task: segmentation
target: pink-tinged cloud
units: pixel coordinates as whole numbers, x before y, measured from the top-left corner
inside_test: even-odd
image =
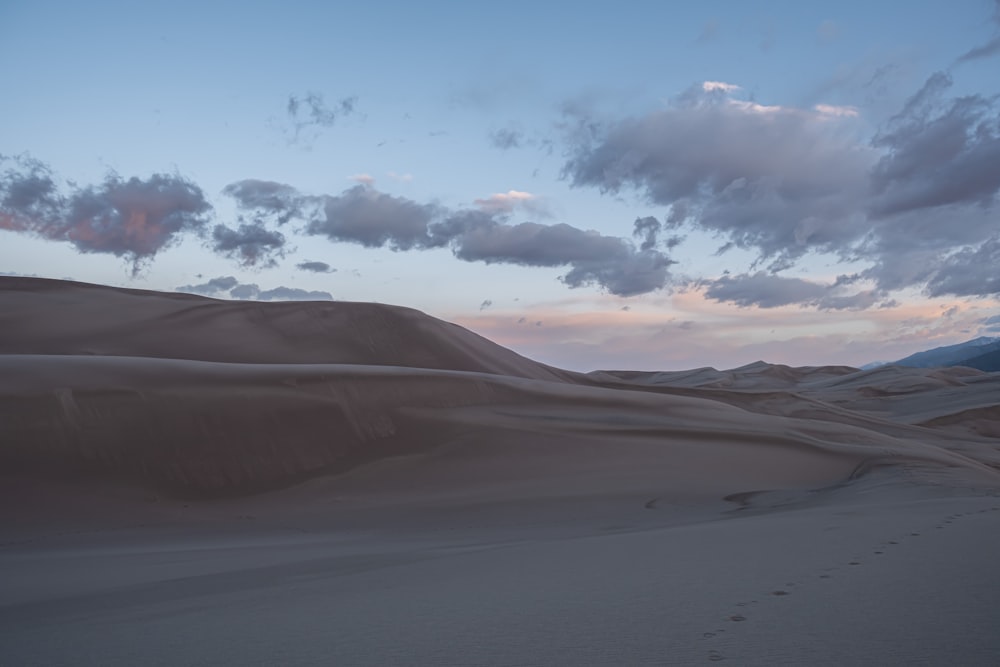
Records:
[[[72,189],[68,196],[61,195],[47,167],[36,161],[24,157],[1,160],[14,163],[0,178],[0,226],[10,230],[35,234],[45,239],[69,242],[83,253],[106,253],[125,258],[137,273],[142,264],[189,232],[202,233],[208,223],[211,207],[200,188],[179,176],[155,174],[148,179],[131,178],[125,181],[115,174],[109,175],[101,185]]]
[[[475,199],[474,204],[480,209],[486,212],[496,214],[508,214],[519,208],[542,215],[549,216],[547,210],[540,198],[536,194],[512,189],[504,193],[495,193],[486,198]]]

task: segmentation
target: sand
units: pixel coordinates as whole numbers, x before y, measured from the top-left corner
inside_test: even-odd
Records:
[[[725,371],[571,373],[533,362],[457,326],[393,305],[341,303],[247,303],[37,279],[0,279],[0,665],[291,664],[316,665],[686,665],[996,664],[1000,651],[1000,570],[1000,376],[970,369],[796,368],[760,363]]]

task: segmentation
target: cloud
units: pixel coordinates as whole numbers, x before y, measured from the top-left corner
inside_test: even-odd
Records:
[[[333,300],[333,296],[329,292],[314,290],[313,291],[281,286],[268,290],[260,291],[254,298],[261,301],[288,300]]]
[[[991,57],[1000,53],[1000,33],[996,30],[1000,28],[1000,0],[994,0],[994,12],[991,18],[992,22],[997,26],[994,37],[985,43],[971,49],[956,59],[956,63],[961,63],[973,60]]]
[[[714,300],[731,302],[742,307],[757,306],[763,308],[770,308],[806,302],[813,302],[823,297],[827,291],[822,285],[796,278],[789,278],[771,275],[761,271],[754,274],[745,274],[731,277],[724,276],[716,280],[707,282],[706,297]]]
[[[231,299],[268,301],[281,300],[333,300],[332,294],[324,291],[312,291],[282,286],[277,287],[267,290],[261,290],[256,283],[239,283],[234,276],[221,276],[197,285],[189,285],[178,287],[175,291],[199,294],[207,296],[219,296],[227,293]]]
[[[178,175],[154,174],[146,180],[135,177],[125,180],[111,172],[100,185],[80,188],[72,186],[68,195],[60,195],[50,170],[44,164],[26,157],[0,157],[0,162],[9,163],[0,180],[0,228],[37,235],[46,239],[70,243],[82,253],[107,253],[126,259],[132,266],[133,275],[160,251],[178,242],[184,233],[203,233],[209,221],[212,208],[198,186]]]
[[[327,105],[322,94],[311,91],[302,96],[290,95],[287,101],[286,108],[287,115],[290,125],[289,131],[291,144],[304,139],[314,140],[318,137],[319,129],[333,126],[338,118],[350,115],[355,112],[358,97],[354,96],[343,97],[332,106]]]
[[[308,234],[325,236],[331,240],[353,242],[368,247],[380,247],[387,246],[395,250],[405,250],[425,246],[429,243],[427,226],[438,213],[438,207],[433,204],[421,204],[403,197],[395,197],[359,184],[336,196],[328,195],[322,198],[321,212],[308,223],[306,230]]]
[[[704,81],[701,85],[702,91],[709,92],[720,91],[726,93],[732,92],[740,89],[740,86],[734,84],[718,81]]]
[[[501,128],[490,133],[489,138],[491,145],[502,150],[506,150],[520,148],[525,142],[524,134],[519,130],[508,128]]]
[[[284,225],[294,218],[301,217],[302,196],[294,187],[281,183],[252,179],[247,179],[229,184],[223,189],[223,193],[233,198],[241,211],[251,213],[254,223]]]
[[[297,264],[296,267],[301,270],[317,273],[332,273],[337,271],[337,269],[331,267],[328,263],[319,261],[305,261]]]
[[[638,250],[626,240],[576,228],[566,224],[545,225],[529,222],[511,225],[489,220],[467,228],[453,237],[455,255],[462,260],[544,267],[568,266],[571,270],[560,279],[571,287],[598,285],[617,295],[630,296],[649,292],[666,287],[669,278],[668,267],[674,262],[662,253],[654,250]]]
[[[928,283],[928,293],[932,296],[954,295],[959,296],[976,296],[990,294],[1000,294],[1000,235],[997,235],[978,247],[960,250],[944,259]]]
[[[991,57],[1000,53],[1000,35],[997,35],[982,45],[972,48],[957,59],[959,63],[978,59]]]
[[[538,196],[531,193],[512,189],[505,193],[495,193],[484,199],[476,199],[473,203],[484,211],[503,214],[510,213],[516,208],[521,208],[546,217],[550,215]]]
[[[238,286],[238,280],[232,276],[220,276],[222,277],[213,278],[204,283],[193,285],[187,285],[176,288],[176,291],[199,294],[207,296],[214,296],[223,292],[227,292]]]
[[[874,145],[886,151],[873,170],[872,183],[876,196],[871,208],[874,215],[880,217],[920,209],[934,208],[959,203],[990,203],[1000,185],[1000,126],[996,100],[970,94],[950,101],[942,99],[944,92],[953,85],[950,75],[939,71],[931,76],[920,90],[909,99],[904,108],[874,140]]]
[[[375,178],[370,175],[366,173],[361,173],[353,175],[348,179],[366,186],[373,186],[375,183]]]
[[[482,311],[492,306],[494,301],[487,299],[480,304],[479,310]]]
[[[526,209],[538,214],[546,214],[537,197],[531,193],[513,190],[476,201],[477,209],[453,209],[434,203],[425,203],[384,193],[366,185],[357,185],[337,195],[304,196],[288,186],[258,181],[243,181],[225,189],[253,220],[305,220],[305,234],[328,237],[331,241],[356,243],[370,248],[385,247],[398,251],[450,248],[457,259],[540,267],[568,267],[568,272],[560,279],[570,287],[596,285],[618,295],[628,296],[661,289],[669,283],[668,267],[674,262],[654,247],[637,248],[630,240],[579,229],[567,224],[545,225],[533,222],[509,224],[507,218],[517,209]],[[676,213],[684,208],[674,207],[670,225],[677,226]],[[252,247],[260,252],[255,257],[266,258],[265,247]],[[677,244],[673,238],[667,245]]]
[[[233,198],[240,213],[235,225],[215,224],[207,243],[215,253],[236,261],[243,267],[272,267],[285,255],[287,236],[277,229],[295,220],[304,224],[297,232],[370,247],[385,247],[398,251],[449,248],[457,259],[538,267],[566,267],[567,273],[560,278],[569,287],[595,285],[624,297],[667,287],[672,260],[653,246],[636,247],[631,240],[584,230],[565,224],[545,225],[534,222],[511,224],[507,220],[518,208],[546,214],[536,195],[514,189],[476,201],[477,209],[455,209],[387,194],[360,183],[336,195],[305,195],[288,184],[247,178],[224,187],[223,194]],[[102,186],[74,190],[68,198],[60,195],[46,166],[19,157],[3,175],[0,192],[0,227],[20,232],[32,232],[50,239],[69,240],[84,252],[108,252],[127,256],[136,266],[186,233],[205,234],[211,208],[198,187],[176,176],[155,175],[147,181],[110,176]],[[263,290],[252,284],[235,284],[228,292],[232,298],[282,298],[282,292]],[[324,262],[301,262],[300,270],[333,271]],[[210,284],[186,287],[193,291],[216,288]],[[684,207],[673,207],[671,216]]]
[[[565,139],[568,153],[562,171],[574,187],[589,187],[614,196],[631,190],[647,203],[672,207],[665,224],[723,237],[723,249],[737,247],[754,252],[773,274],[792,267],[807,254],[829,253],[846,261],[869,263],[858,276],[875,284],[872,291],[851,295],[827,294],[802,283],[767,283],[771,291],[749,298],[736,290],[765,288],[765,273],[714,282],[710,293],[738,303],[806,303],[821,308],[859,308],[887,304],[886,291],[920,286],[930,294],[986,295],[999,293],[989,270],[997,238],[996,210],[1000,173],[1000,111],[997,97],[970,95],[948,99],[951,77],[939,72],[930,78],[878,132],[870,144],[861,143],[842,127],[859,113],[853,107],[817,105],[812,109],[785,107],[736,98],[739,88],[725,82],[703,82],[680,95],[666,107],[640,116],[607,121],[577,116]],[[653,248],[659,232],[654,220],[640,219],[634,229],[644,248]]]
[[[259,295],[260,289],[258,285],[254,284],[239,284],[230,291],[230,296],[235,299],[245,300],[254,299]]]
[[[866,190],[865,174],[873,162],[872,153],[845,139],[819,113],[732,99],[727,85],[709,82],[684,93],[672,106],[637,118],[630,118],[597,127],[593,138],[573,141],[563,171],[576,187],[594,187],[613,195],[627,188],[636,190],[652,204],[680,206],[699,228],[728,236],[737,247],[757,249],[763,257],[799,257],[812,250],[836,250],[859,234],[856,201]]]
[[[704,292],[705,297],[720,302],[730,302],[742,307],[754,306],[765,309],[791,305],[812,306],[820,310],[863,310],[886,303],[886,293],[879,290],[866,290],[851,294],[841,294],[841,283],[825,285],[803,279],[786,277],[760,271],[752,274],[725,275],[718,279],[694,281],[693,285],[706,288]]]
[[[272,267],[277,265],[277,259],[284,257],[285,237],[281,232],[266,229],[262,224],[256,223],[248,224],[242,223],[236,229],[220,224],[215,226],[212,234],[211,247],[213,251],[228,258],[237,260],[240,265],[246,267]]]
[[[659,233],[662,231],[662,225],[656,218],[652,216],[641,218],[637,218],[634,223],[633,236],[638,237],[643,239],[639,249],[643,250],[648,250],[653,249],[657,245]]]
[[[817,104],[812,108],[817,112],[823,115],[841,117],[856,117],[860,116],[858,108],[851,106],[839,106],[824,104]]]

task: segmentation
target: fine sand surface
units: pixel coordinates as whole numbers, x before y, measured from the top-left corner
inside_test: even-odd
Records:
[[[0,277],[0,665],[682,665],[715,662],[743,665],[997,665],[1000,658],[1000,375],[962,368],[794,368],[760,363],[725,371],[571,373],[536,363],[463,329],[412,310],[379,304],[234,302],[50,280]]]

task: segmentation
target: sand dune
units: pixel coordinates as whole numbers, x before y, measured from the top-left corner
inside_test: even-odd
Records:
[[[402,307],[348,303],[242,303],[38,279],[0,278],[0,465],[3,471],[0,630],[8,638],[0,660],[14,664],[693,664],[730,658],[737,664],[883,664],[959,657],[962,664],[992,664],[1000,639],[982,632],[1000,622],[991,599],[968,600],[971,590],[1000,590],[991,559],[969,554],[997,553],[1000,481],[1000,375],[965,369],[790,367],[760,363],[725,371],[571,373],[538,364],[463,329]],[[748,618],[797,627],[797,631],[741,633]],[[190,634],[195,627],[214,627],[231,653]],[[350,633],[333,644],[319,618],[333,619]],[[939,610],[926,617],[903,611],[917,598]],[[937,525],[957,542],[916,540]],[[900,584],[899,572],[922,578],[932,562],[939,578]],[[141,639],[126,639],[112,629],[124,623]],[[836,643],[844,631],[856,638],[850,649]],[[777,603],[798,586],[810,593]],[[905,632],[890,619],[909,614]],[[871,614],[857,612],[855,603],[875,605]],[[835,571],[840,585],[821,588]],[[962,640],[943,643],[942,629]]]

